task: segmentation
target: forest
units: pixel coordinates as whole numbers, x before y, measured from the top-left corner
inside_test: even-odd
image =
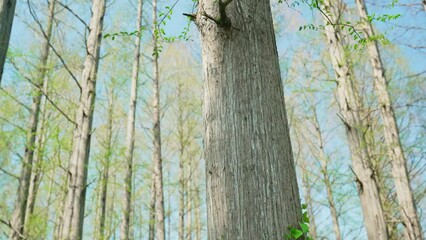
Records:
[[[27,240],[49,239],[68,240],[95,239],[202,240],[327,240],[424,240],[426,233],[426,0],[74,0],[0,0],[0,239]]]

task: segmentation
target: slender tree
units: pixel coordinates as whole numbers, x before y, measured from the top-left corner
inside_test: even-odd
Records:
[[[130,220],[132,205],[131,201],[132,197],[132,185],[133,163],[133,156],[135,137],[135,119],[137,99],[138,80],[139,68],[140,54],[141,32],[139,32],[135,40],[135,45],[133,63],[131,86],[130,102],[128,116],[126,139],[126,149],[125,156],[126,160],[125,177],[125,196],[124,201],[123,216],[121,228],[121,239],[124,240],[130,239],[129,233],[130,225]],[[138,8],[136,28],[140,31],[142,26],[142,18],[143,0],[138,0]]]
[[[184,134],[183,110],[182,91],[182,84],[178,84],[177,90],[178,106],[177,132],[178,136],[177,135],[178,140],[179,156],[179,225],[178,230],[179,240],[185,240],[185,205],[186,203],[185,190],[186,183],[185,185],[185,161],[186,163],[184,156],[186,144],[186,140]]]
[[[311,104],[311,110],[313,115],[311,121],[314,127],[315,131],[314,130],[318,143],[319,143],[319,147],[318,151],[312,151],[315,157],[319,160],[321,168],[321,173],[323,182],[326,189],[326,194],[333,226],[333,228],[336,240],[341,240],[342,236],[339,223],[338,214],[338,210],[337,210],[333,196],[333,187],[331,182],[330,177],[328,166],[330,162],[329,157],[325,151],[325,142],[323,137],[323,133],[318,118],[318,111],[315,104]]]
[[[114,86],[110,86],[110,89],[108,95],[107,119],[106,130],[106,136],[103,142],[104,148],[104,154],[102,154],[102,166],[100,182],[100,203],[99,220],[99,224],[97,233],[100,240],[105,239],[106,217],[107,206],[108,186],[110,175],[111,158],[113,153],[113,148],[112,144],[114,109],[115,96],[114,91]]]
[[[10,38],[13,21],[15,10],[16,4],[16,0],[0,0],[0,56],[0,85],[1,83],[2,77],[4,69],[4,66]]]
[[[26,214],[31,213],[34,206],[36,186],[37,186],[37,178],[33,178],[33,182],[31,177],[33,170],[34,153],[36,149],[36,138],[38,130],[43,87],[47,84],[46,81],[47,64],[49,53],[49,46],[51,38],[55,4],[55,0],[51,0],[49,6],[49,10],[46,33],[41,29],[45,36],[44,42],[43,42],[39,68],[38,69],[38,74],[34,83],[36,87],[34,91],[33,104],[32,102],[29,126],[29,130],[27,134],[27,140],[19,185],[17,199],[15,203],[15,207],[12,218],[11,223],[12,228],[11,239],[21,239],[25,234],[25,227]],[[30,192],[30,184],[32,186]]]
[[[203,66],[205,82],[204,89],[204,136],[207,185],[208,238],[213,240],[218,239],[282,239],[289,227],[297,227],[301,217],[300,199],[292,153],[277,51],[270,5],[270,1],[264,0],[234,0],[201,0],[198,4],[198,12],[194,15],[187,14],[194,19],[201,34]]]
[[[69,164],[69,180],[61,231],[60,235],[60,239],[82,239],[86,191],[87,173],[87,168],[89,159],[93,117],[95,102],[97,72],[99,63],[100,48],[102,36],[103,21],[105,12],[106,0],[93,0],[92,7],[92,16],[90,22],[89,29],[90,29],[86,44],[87,50],[87,54],[83,66],[81,77],[81,93],[79,106],[76,114],[74,134],[72,152]]]
[[[375,92],[379,103],[380,112],[383,123],[384,137],[388,155],[392,163],[392,173],[395,185],[395,188],[405,229],[405,239],[411,240],[422,239],[422,232],[420,222],[417,213],[415,202],[411,188],[407,167],[407,162],[401,145],[399,131],[392,103],[388,90],[387,81],[377,41],[370,41],[367,45],[367,49],[372,67],[373,72]],[[363,23],[363,30],[367,38],[373,37],[375,35],[373,27],[371,23],[368,19],[368,14],[365,2],[364,0],[356,0],[358,11]]]
[[[340,116],[345,126],[348,144],[350,149],[352,161],[352,168],[355,175],[358,188],[358,192],[361,202],[368,239],[375,240],[387,240],[388,236],[383,209],[381,204],[379,190],[373,172],[370,158],[364,134],[365,128],[360,116],[361,106],[355,82],[350,63],[347,57],[342,30],[340,24],[342,14],[344,7],[344,3],[339,0],[326,0],[321,7],[326,16],[324,17],[327,24],[325,31],[331,59],[337,82],[336,99],[340,109]]]
[[[154,88],[153,95],[154,93],[153,108],[153,123],[154,121],[153,130],[153,147],[154,175],[155,203],[155,239],[161,240],[165,240],[164,204],[163,181],[163,174],[161,140],[161,135],[160,116],[161,116],[159,76],[159,69],[158,60],[159,56],[160,48],[158,44],[159,30],[157,26],[157,0],[153,0],[152,4],[153,6],[153,13],[152,15],[153,21],[153,77]]]
[[[151,196],[149,206],[149,222],[148,239],[150,240],[154,240],[155,234],[155,204],[156,200],[155,195],[156,191],[155,184],[155,175],[153,172],[151,179]]]

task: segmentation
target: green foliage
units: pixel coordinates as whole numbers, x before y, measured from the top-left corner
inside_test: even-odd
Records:
[[[285,239],[290,240],[304,239],[309,240],[313,240],[309,235],[309,224],[310,222],[307,211],[307,206],[306,204],[302,204],[302,218],[300,223],[299,221],[299,228],[291,227],[288,228],[289,232],[285,235]]]
[[[120,32],[112,33],[108,33],[103,36],[104,39],[108,38],[112,38],[110,39],[115,40],[116,37],[124,37],[135,36],[140,37],[142,35],[143,31],[147,30],[147,27],[143,26],[139,29],[135,30],[131,32],[122,31]]]

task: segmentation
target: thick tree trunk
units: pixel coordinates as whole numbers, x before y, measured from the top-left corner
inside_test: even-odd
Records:
[[[0,0],[0,56],[0,83],[1,85],[2,76],[4,68],[5,61],[9,44],[9,43],[15,10],[16,4],[16,0]]]
[[[31,112],[29,126],[29,131],[27,135],[27,140],[24,157],[17,197],[11,223],[12,228],[11,239],[19,239],[26,234],[25,233],[24,225],[25,226],[26,215],[34,205],[35,195],[35,191],[30,192],[31,178],[33,167],[34,154],[36,146],[36,136],[38,131],[40,108],[41,107],[42,93],[40,89],[47,83],[43,83],[48,80],[45,79],[47,67],[47,63],[49,54],[49,46],[52,33],[52,27],[54,12],[55,0],[52,0],[49,6],[49,18],[48,18],[46,34],[41,53],[40,64],[37,77],[35,83],[37,87],[34,92],[33,102],[31,108]],[[35,179],[32,189],[36,190],[37,179]]]
[[[205,81],[204,90],[205,157],[206,161],[207,189],[208,235],[209,240],[224,239],[282,239],[289,227],[298,227],[301,217],[300,199],[292,153],[282,86],[270,4],[268,0],[231,0],[227,1],[203,0],[199,2],[197,15],[195,20],[201,33],[204,76]]]
[[[154,48],[153,61],[153,76],[154,86],[153,119],[154,124],[153,129],[153,141],[154,151],[153,153],[155,185],[155,213],[156,217],[155,226],[155,240],[164,240],[165,238],[164,206],[163,181],[163,177],[161,145],[161,140],[160,111],[161,111],[160,102],[159,70],[158,62],[159,50],[157,42],[157,39],[159,36],[157,25],[157,0],[153,0],[153,44]]]
[[[401,209],[401,215],[404,222],[405,230],[405,239],[410,240],[423,239],[421,227],[416,208],[410,184],[410,180],[407,169],[405,157],[401,145],[399,131],[391,101],[387,87],[387,83],[378,45],[376,41],[372,41],[367,44],[367,48],[369,55],[371,64],[373,68],[374,83],[374,87],[380,107],[380,112],[384,127],[384,135],[387,148],[387,152],[393,166],[392,173],[395,184],[395,188],[399,205]],[[360,16],[363,21],[363,29],[366,37],[370,37],[374,36],[374,31],[371,23],[368,19],[367,9],[364,0],[356,0],[358,11]]]
[[[329,19],[333,22],[326,26],[326,34],[329,47],[330,56],[335,73],[337,82],[336,98],[340,109],[340,114],[345,126],[348,144],[350,149],[352,160],[352,167],[357,179],[358,191],[360,197],[368,239],[373,240],[384,240],[388,239],[388,233],[386,227],[385,218],[379,196],[379,190],[372,171],[371,161],[366,144],[366,140],[364,134],[365,129],[360,116],[360,101],[354,81],[351,67],[346,55],[343,37],[341,31],[339,24],[341,14],[344,6],[341,1],[334,1],[324,0],[323,11],[329,15],[325,19],[326,23]]]
[[[123,212],[123,217],[121,227],[121,234],[120,239],[125,240],[130,239],[129,235],[130,223],[130,219],[132,206],[132,185],[133,163],[133,157],[135,137],[135,124],[136,108],[137,100],[138,78],[139,68],[140,54],[141,36],[142,35],[138,34],[135,41],[134,57],[133,61],[132,78],[131,85],[130,104],[129,108],[128,117],[126,139],[126,149],[125,156],[126,160],[125,177],[125,194]],[[136,27],[140,31],[142,23],[142,18],[143,0],[138,0],[138,13]]]
[[[93,0],[92,12],[93,14],[90,23],[90,29],[87,41],[87,55],[84,62],[81,82],[82,90],[79,107],[77,112],[75,121],[77,125],[74,131],[74,135],[72,153],[69,164],[69,183],[63,221],[63,225],[60,239],[70,239],[77,240],[82,239],[85,202],[86,193],[87,171],[90,149],[90,141],[92,133],[92,126],[96,88],[96,78],[99,62],[100,47],[102,36],[103,20],[105,12],[105,0]]]

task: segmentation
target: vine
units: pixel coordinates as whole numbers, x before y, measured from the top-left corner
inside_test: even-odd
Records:
[[[306,204],[302,204],[301,209],[302,207],[302,218],[300,223],[299,221],[299,228],[291,227],[290,226],[288,230],[289,232],[283,237],[287,240],[295,240],[300,239],[313,240],[309,235],[309,224],[310,222],[307,210],[307,206]]]

